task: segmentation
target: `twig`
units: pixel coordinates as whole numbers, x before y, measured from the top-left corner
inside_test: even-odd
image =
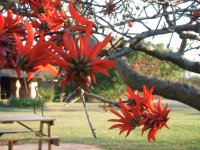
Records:
[[[26,80],[26,76],[25,78],[26,74],[25,76],[25,71],[23,71],[23,79],[26,91],[27,95],[28,93],[29,95],[28,88]]]
[[[41,104],[42,117],[43,115],[44,117],[44,109],[43,100],[40,95],[38,91],[38,86],[36,86],[35,89],[36,95],[34,99],[34,114],[36,114],[36,99],[37,101],[40,100]]]
[[[117,107],[120,107],[118,102],[114,100],[108,100],[103,97],[100,96],[92,93],[87,93],[87,95],[95,98],[101,101],[106,103],[111,104]]]
[[[95,130],[97,129],[94,129],[91,123],[88,112],[87,113],[87,109],[84,95],[82,96],[82,100],[84,108],[88,122],[93,135],[95,139],[97,138]]]

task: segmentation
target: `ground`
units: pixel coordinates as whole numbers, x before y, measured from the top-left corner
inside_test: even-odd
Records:
[[[55,150],[103,150],[103,149],[93,146],[89,145],[79,144],[65,144],[61,143],[59,147],[55,146],[52,146],[52,149]],[[14,150],[37,150],[37,144],[27,144],[23,145],[16,145],[14,146]],[[8,149],[7,146],[2,146],[1,145],[0,150],[6,150]],[[47,150],[48,148],[47,149],[47,144],[44,144],[43,150]]]
[[[141,128],[134,130],[126,139],[124,134],[119,136],[119,130],[108,130],[108,128],[114,124],[106,120],[117,117],[109,112],[105,112],[98,106],[104,104],[92,103],[87,103],[87,106],[89,115],[97,134],[97,139],[94,139],[91,133],[82,104],[80,103],[72,104],[68,107],[64,107],[65,103],[48,103],[44,110],[44,116],[55,118],[55,124],[52,128],[52,135],[59,136],[61,137],[61,142],[60,147],[53,147],[53,150],[85,150],[83,149],[92,150],[104,149],[109,150],[176,150],[199,150],[200,146],[200,112],[183,104],[173,101],[163,100],[163,104],[169,103],[169,108],[171,111],[169,115],[169,119],[168,124],[171,129],[164,128],[158,132],[156,138],[156,142],[148,142],[147,137],[147,133],[146,131],[142,137],[141,134]],[[20,109],[4,107],[0,107],[0,116],[22,116],[33,115],[33,108],[24,109],[20,108]],[[24,149],[20,146],[19,148],[14,146],[14,150],[37,150],[37,145],[36,141],[30,141],[26,142],[20,142],[15,144],[23,144]],[[0,131],[4,130],[8,130],[19,129],[23,130],[24,129],[16,124],[0,124]],[[41,108],[36,110],[37,115],[41,115]],[[37,124],[32,124],[31,122],[31,126],[36,127],[39,125]],[[0,150],[7,150],[7,147],[1,148],[0,146]],[[22,135],[25,136],[31,136],[29,132],[28,135]]]

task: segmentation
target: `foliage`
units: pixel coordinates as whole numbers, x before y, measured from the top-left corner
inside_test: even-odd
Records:
[[[110,77],[108,78],[99,74],[95,77],[97,77],[97,80],[98,84],[97,85],[93,85],[93,88],[92,93],[94,93],[102,96],[108,99],[118,99],[118,97],[119,97],[124,93],[126,89],[126,85],[124,83],[119,77],[116,71],[117,70],[111,69],[113,70],[108,71],[110,75]]]
[[[127,56],[129,63],[132,64],[133,68],[142,74],[148,76],[159,78],[164,80],[179,81],[181,80],[185,71],[172,63],[167,61],[163,61],[155,58],[151,56],[149,56],[142,52],[134,52],[128,55]],[[154,47],[154,48],[164,52],[169,51],[171,50],[169,49],[165,49],[163,44],[161,43],[156,45],[150,42],[145,43],[146,44],[149,46]]]
[[[198,76],[193,76],[188,78],[187,77],[186,81],[188,84],[194,87],[199,90],[200,90],[200,77]]]
[[[53,102],[55,95],[55,90],[52,88],[39,88],[38,91],[39,96],[40,95],[42,100],[45,102]]]
[[[30,107],[40,108],[44,106],[45,102],[41,100],[36,100],[29,98],[23,99],[12,97],[10,97],[9,100],[9,105],[7,107],[23,108],[32,108]]]

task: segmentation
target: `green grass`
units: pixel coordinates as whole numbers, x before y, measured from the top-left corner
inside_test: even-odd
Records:
[[[88,104],[88,111],[90,115],[90,118],[96,130],[98,138],[96,139],[93,138],[86,118],[85,113],[81,104],[73,104],[67,108],[64,107],[64,104],[60,103],[49,103],[45,109],[45,116],[52,117],[56,119],[55,124],[52,129],[53,134],[61,136],[63,143],[73,143],[88,144],[95,145],[108,150],[173,150],[200,150],[200,112],[192,108],[186,107],[169,106],[172,110],[170,114],[170,119],[168,122],[170,129],[163,128],[163,129],[159,131],[156,138],[156,142],[148,142],[147,137],[147,132],[141,137],[141,129],[137,129],[132,132],[127,138],[124,138],[124,135],[118,135],[118,130],[107,130],[113,124],[107,121],[107,120],[114,117],[114,115],[108,112],[105,112],[98,108],[98,104]],[[22,109],[4,108],[0,108],[0,116],[28,115],[33,115],[33,109]],[[13,128],[20,128],[18,124],[14,125],[10,124],[1,125],[0,123],[0,130],[7,129],[9,130]],[[40,116],[41,112],[42,111],[38,110],[37,112]],[[36,124],[31,124],[31,126],[36,126]]]

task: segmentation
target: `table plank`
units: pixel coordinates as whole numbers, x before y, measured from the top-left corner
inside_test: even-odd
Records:
[[[0,117],[0,123],[17,122],[20,121],[54,121],[55,119],[47,117],[41,116],[2,116],[4,117]]]

